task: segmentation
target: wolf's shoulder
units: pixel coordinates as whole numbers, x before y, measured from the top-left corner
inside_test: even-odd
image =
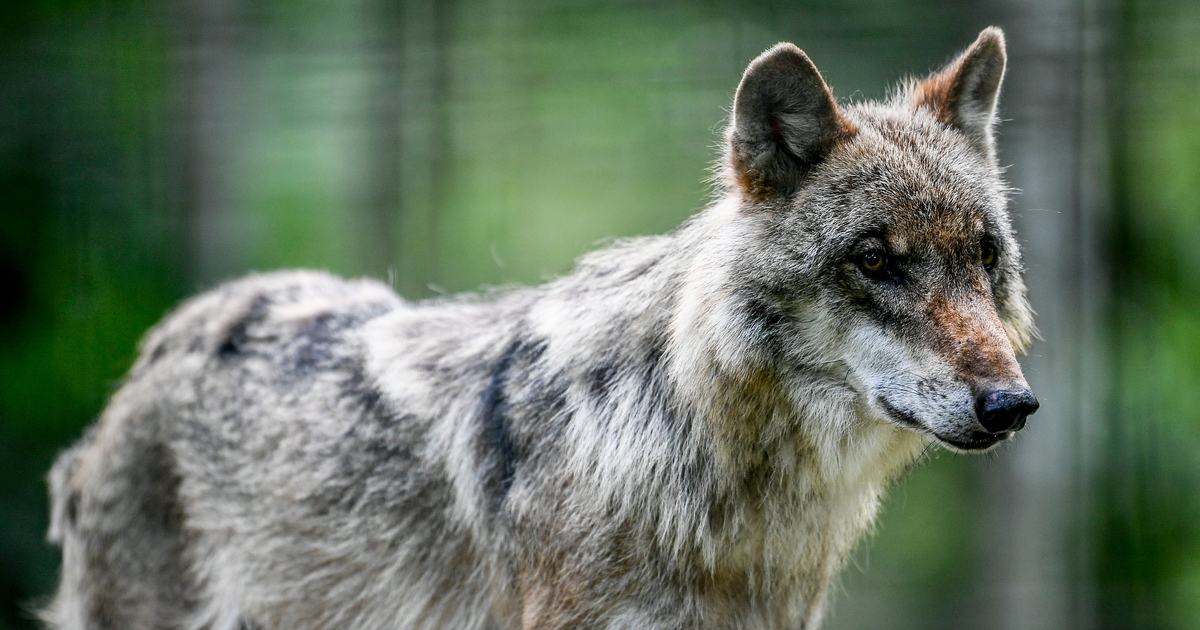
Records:
[[[254,274],[230,281],[188,299],[167,315],[143,337],[139,357],[132,370],[134,375],[170,355],[193,354],[216,356],[236,354],[252,343],[293,338],[315,328],[342,328],[353,327],[407,305],[389,286],[372,279],[346,279],[323,271],[303,270],[286,270]]]

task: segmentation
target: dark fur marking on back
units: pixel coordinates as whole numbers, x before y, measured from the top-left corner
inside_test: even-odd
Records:
[[[146,367],[152,366],[159,360],[167,354],[168,346],[165,340],[157,343],[151,351],[146,361]]]
[[[238,355],[244,354],[248,338],[247,333],[250,326],[261,321],[266,317],[270,304],[270,300],[266,294],[260,294],[255,297],[244,315],[229,328],[224,340],[218,345],[217,354],[221,359],[230,359]]]
[[[513,361],[522,348],[522,341],[518,338],[513,341],[493,366],[491,376],[482,396],[482,416],[484,435],[484,441],[497,456],[498,460],[489,477],[487,485],[495,487],[493,508],[497,510],[501,507],[511,488],[515,474],[516,459],[509,425],[508,410],[509,405],[505,391]]]
[[[306,377],[324,368],[335,367],[336,359],[335,352],[346,329],[353,327],[358,323],[357,318],[339,313],[325,313],[315,318],[297,333],[295,345],[287,363],[297,377]]]
[[[356,361],[352,364],[341,366],[349,372],[342,382],[342,399],[350,402],[355,406],[361,409],[364,417],[384,426],[395,424],[395,413],[387,403],[377,384],[368,378],[360,361]]]
[[[481,398],[482,443],[485,452],[482,459],[494,459],[493,466],[483,466],[487,471],[484,483],[492,492],[494,509],[499,510],[512,487],[520,454],[512,431],[511,418],[512,403],[510,399],[513,373],[523,373],[533,380],[537,370],[529,369],[539,361],[546,348],[545,340],[530,340],[517,337],[492,366],[490,378]],[[562,393],[547,384],[534,381],[526,384],[533,394],[549,398],[540,402],[553,412],[562,407]]]
[[[602,404],[608,397],[610,387],[616,368],[611,360],[606,359],[594,366],[588,371],[587,376],[588,392]]]
[[[369,304],[355,310],[323,313],[311,319],[295,334],[288,351],[284,356],[283,366],[288,374],[296,378],[305,378],[310,377],[321,371],[332,369],[344,369],[348,368],[347,358],[338,351],[344,349],[345,336],[348,331],[359,327],[366,322],[389,311],[390,307],[380,304]]]
[[[346,374],[339,384],[340,397],[337,406],[355,408],[357,421],[347,426],[343,435],[322,445],[321,458],[335,463],[335,467],[326,478],[324,487],[304,498],[303,502],[318,515],[350,514],[366,505],[386,505],[403,512],[415,514],[428,514],[440,508],[443,493],[430,486],[428,476],[404,476],[401,471],[415,470],[418,466],[419,452],[423,447],[423,440],[413,430],[411,419],[397,412],[390,404],[375,382],[367,376],[360,361],[347,359],[333,368]],[[389,487],[368,483],[370,477],[390,474],[406,482]]]

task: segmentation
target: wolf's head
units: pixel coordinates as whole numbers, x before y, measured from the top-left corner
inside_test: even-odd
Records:
[[[737,202],[730,248],[740,252],[734,261],[741,329],[752,331],[754,354],[792,374],[783,378],[794,384],[822,379],[844,383],[877,418],[927,434],[958,450],[988,449],[1021,428],[1038,406],[1015,358],[1035,334],[1023,280],[1021,258],[1006,209],[1006,191],[993,147],[992,128],[1006,59],[1003,32],[990,27],[958,58],[929,78],[908,82],[890,101],[839,105],[808,56],[791,44],[779,44],[751,62],[737,90],[724,172]]]

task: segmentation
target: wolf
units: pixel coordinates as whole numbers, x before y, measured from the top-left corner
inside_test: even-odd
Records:
[[[875,516],[886,488],[935,444],[961,452],[982,452],[1012,438],[1038,406],[1015,357],[1035,333],[992,134],[1006,57],[1003,33],[990,27],[954,61],[924,79],[907,81],[885,102],[838,103],[808,56],[791,44],[778,44],[749,63],[736,92],[714,201],[671,234],[620,241],[580,259],[574,271],[542,286],[410,303],[381,283],[306,271],[275,272],[234,281],[187,301],[146,335],[138,359],[94,426],[52,468],[52,540],[63,547],[62,583],[43,618],[60,629],[551,629],[818,628],[830,584]]]

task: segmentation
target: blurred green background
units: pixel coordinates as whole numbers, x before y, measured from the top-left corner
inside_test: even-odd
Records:
[[[0,7],[0,629],[33,628],[30,610],[46,599],[56,580],[57,552],[44,541],[47,517],[44,475],[54,457],[95,417],[133,359],[137,337],[183,296],[252,270],[299,266],[388,279],[407,298],[533,281],[569,270],[572,259],[607,238],[667,231],[707,202],[707,170],[741,70],[754,55],[777,41],[792,40],[808,52],[842,99],[877,98],[902,77],[937,67],[990,23],[1006,28],[1011,55],[998,144],[1014,188],[1013,209],[1029,263],[1029,281],[1044,338],[1023,362],[1044,407],[1015,445],[981,458],[935,455],[892,492],[874,536],[861,546],[834,596],[827,628],[1200,628],[1200,153],[1200,4],[1183,0],[949,2],[940,0],[695,1],[419,0],[30,0]]]

